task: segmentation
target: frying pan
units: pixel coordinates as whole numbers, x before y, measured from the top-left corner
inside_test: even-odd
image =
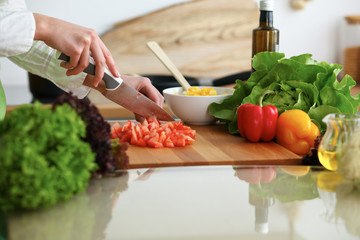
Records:
[[[33,98],[32,99],[32,103],[36,100],[41,101],[39,102],[44,103],[48,104],[53,103],[53,102],[57,97],[65,92],[50,81],[37,75],[28,72],[29,88]]]
[[[186,80],[188,81],[191,86],[198,86],[202,85],[211,86],[222,86],[232,84],[234,84],[237,79],[245,81],[246,80],[250,77],[251,73],[251,71],[245,71],[247,72],[242,72],[216,79],[199,79],[185,76]],[[180,85],[175,78],[171,75],[148,75],[144,74],[141,76],[147,77],[151,80],[152,84],[156,87],[158,91],[162,93],[163,90],[167,88],[174,87],[179,87]],[[206,82],[206,84],[203,83]]]

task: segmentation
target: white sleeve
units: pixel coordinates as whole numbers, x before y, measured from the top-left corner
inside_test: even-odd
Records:
[[[70,91],[80,98],[84,97],[90,92],[90,88],[83,85],[83,82],[86,76],[86,73],[81,73],[77,75],[71,76],[67,76],[66,73],[67,69],[61,67],[60,65],[61,61],[56,58],[56,50],[48,46],[42,41],[34,41],[32,46],[28,52],[15,56],[9,57],[10,60],[19,66],[32,73],[40,76],[51,81],[66,92]]]
[[[35,32],[35,21],[34,17],[32,13],[26,10],[25,2],[21,1],[12,1],[0,0],[0,57],[7,57],[20,54],[25,52],[29,50],[32,45]]]
[[[60,67],[60,61],[56,59],[56,50],[48,46],[43,41],[35,41],[33,40],[35,33],[36,26],[34,17],[32,13],[26,10],[26,5],[24,0],[0,0],[0,57],[7,57],[16,64],[29,72],[33,73],[51,81],[59,87],[67,92],[71,91],[80,98],[82,98],[86,96],[91,89],[82,85],[85,78],[86,74],[82,73],[75,76],[66,77],[66,69]]]

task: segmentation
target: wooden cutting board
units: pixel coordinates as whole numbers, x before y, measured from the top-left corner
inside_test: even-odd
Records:
[[[103,41],[112,54],[117,66],[122,74],[170,74],[167,70],[147,47],[146,41],[157,41],[184,75],[199,78],[216,78],[250,70],[251,64],[252,29],[259,25],[259,10],[254,0],[193,0],[148,13],[142,16],[115,24],[113,28],[101,36]]]
[[[231,135],[226,132],[225,126],[221,125],[214,125],[210,126],[191,126],[197,133],[195,142],[192,145],[184,147],[164,148],[159,149],[130,145],[127,151],[130,163],[129,168],[141,168],[164,167],[186,166],[209,165],[301,165],[302,161],[301,157],[291,152],[274,142],[266,143],[250,143],[239,136]]]

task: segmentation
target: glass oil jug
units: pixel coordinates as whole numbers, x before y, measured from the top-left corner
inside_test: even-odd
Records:
[[[338,159],[341,155],[341,149],[346,143],[354,133],[360,132],[360,116],[355,114],[344,114],[335,113],[329,114],[323,118],[323,122],[327,124],[327,129],[320,143],[318,150],[318,157],[321,164],[327,169],[335,172],[338,168]]]

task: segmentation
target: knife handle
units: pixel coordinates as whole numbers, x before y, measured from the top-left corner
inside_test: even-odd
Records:
[[[103,76],[102,80],[104,80],[105,84],[107,90],[115,90],[121,83],[116,80],[111,76],[108,73],[104,72],[104,76]],[[93,59],[90,55],[90,60],[89,65],[82,71],[86,73],[94,76],[95,74],[95,64],[91,63],[95,61]],[[70,61],[70,57],[66,55],[63,53],[62,52],[58,58],[60,60],[62,60],[68,62]]]

